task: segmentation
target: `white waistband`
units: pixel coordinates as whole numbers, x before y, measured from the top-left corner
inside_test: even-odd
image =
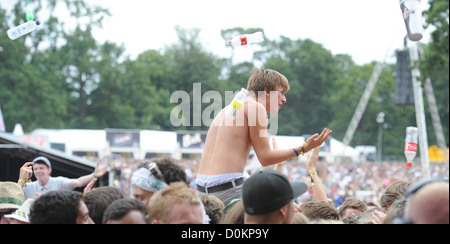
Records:
[[[233,180],[236,180],[244,177],[243,173],[228,173],[230,174],[210,175],[197,175],[196,184],[205,187],[211,187],[223,184],[229,182]]]

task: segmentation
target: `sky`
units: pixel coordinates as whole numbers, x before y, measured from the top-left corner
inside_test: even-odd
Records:
[[[89,4],[97,4],[109,9],[112,15],[105,20],[103,28],[95,31],[94,36],[99,42],[110,41],[120,44],[124,44],[127,54],[134,58],[141,53],[149,49],[160,50],[178,41],[175,25],[185,29],[197,28],[201,30],[200,37],[205,48],[220,57],[229,57],[231,52],[225,45],[220,33],[224,29],[239,27],[247,28],[254,27],[263,28],[267,38],[273,40],[285,35],[294,40],[307,38],[321,44],[333,54],[349,54],[356,63],[360,65],[376,61],[382,62],[387,55],[387,62],[395,62],[394,51],[403,47],[403,39],[406,34],[406,30],[398,0],[259,0],[165,0],[161,1],[147,0],[89,0]],[[253,47],[240,47],[235,50],[235,61],[245,61],[251,58]],[[12,4],[13,0],[0,0],[1,7],[7,7]],[[421,42],[428,43],[430,38],[427,30]],[[428,5],[428,0],[422,0],[422,9],[426,9]]]

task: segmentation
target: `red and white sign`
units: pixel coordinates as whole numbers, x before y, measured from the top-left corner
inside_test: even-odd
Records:
[[[405,151],[417,152],[417,144],[415,143],[409,142],[411,143],[405,143]]]

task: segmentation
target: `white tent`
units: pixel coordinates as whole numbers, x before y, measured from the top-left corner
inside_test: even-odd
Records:
[[[358,162],[359,156],[359,152],[355,149],[349,146],[345,147],[343,143],[331,137],[328,139],[328,143],[324,143],[321,148],[319,155],[319,157],[323,159],[328,162],[336,162],[340,158],[346,158],[354,162]],[[301,145],[305,142],[307,138],[303,137],[285,136],[275,136],[276,141],[279,149],[291,149],[295,146]],[[258,169],[263,167],[259,161],[256,154],[250,161],[244,170],[249,171]],[[302,162],[306,162],[307,158],[308,157],[300,156],[299,159]],[[272,137],[270,142],[272,145]]]
[[[329,162],[336,162],[337,158],[346,158],[352,161],[353,162],[358,162],[359,158],[359,153],[355,148],[348,146],[346,148],[343,142],[337,140],[331,137],[330,141],[331,145],[330,146],[330,152],[326,159]]]
[[[176,158],[178,153],[177,146],[177,132],[155,131],[140,131],[140,141],[141,153],[140,158],[144,159],[146,154],[168,154]]]
[[[305,138],[303,137],[289,136],[271,136],[270,139],[271,149],[272,147],[272,138],[275,138],[275,140],[279,149],[291,149],[295,146],[297,146],[301,145],[305,142]],[[253,171],[263,167],[257,157],[252,148],[251,156],[253,153],[254,155],[250,162],[246,165],[245,169],[246,173],[248,171]]]

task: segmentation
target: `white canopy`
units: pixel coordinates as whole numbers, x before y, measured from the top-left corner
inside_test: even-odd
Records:
[[[140,132],[140,142],[141,150],[144,156],[148,153],[157,153],[174,155],[176,153],[177,145],[177,132],[155,131],[150,131],[146,130]]]

